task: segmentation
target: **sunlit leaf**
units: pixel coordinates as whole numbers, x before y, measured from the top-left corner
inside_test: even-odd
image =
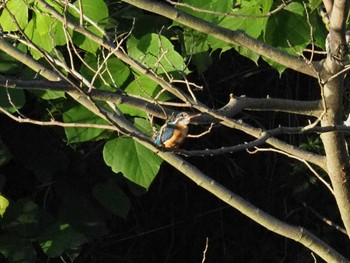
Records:
[[[66,43],[66,39],[62,27],[62,23],[53,18],[44,15],[39,13],[34,13],[31,19],[25,29],[25,33],[33,42],[35,44],[42,49],[48,52],[51,52],[53,48],[57,45],[62,45]],[[31,53],[35,59],[39,59],[43,55],[34,48],[30,48]]]
[[[2,217],[4,214],[6,210],[9,205],[9,203],[8,199],[7,199],[2,195],[0,193],[0,216]]]
[[[130,138],[117,138],[106,143],[103,152],[104,159],[107,165],[111,167],[114,172],[117,173],[121,172],[123,176],[127,178],[133,182],[148,189],[157,174],[159,170],[162,159],[160,158],[147,148],[136,142]]]
[[[11,0],[7,1],[6,6],[9,10],[11,14],[15,17],[16,21],[22,30],[23,30],[26,25],[28,22],[28,8],[24,0]],[[8,11],[4,9],[0,17],[0,24],[3,30],[6,31],[17,31],[19,30],[15,22],[14,23],[14,18],[10,15]]]
[[[63,114],[63,118],[64,122],[69,123],[75,123],[92,124],[90,125],[98,124],[105,125],[109,123],[96,115],[92,113],[83,106],[77,106],[70,109]],[[84,142],[84,141],[97,140],[104,133],[104,129],[91,128],[73,127],[65,127],[65,131],[67,139],[69,143]]]
[[[33,93],[37,96],[45,100],[51,100],[61,98],[66,98],[65,92],[60,91],[40,90],[36,90],[34,91],[30,91]]]
[[[74,5],[78,7],[78,10],[83,10],[84,15],[97,23],[99,23],[101,27],[101,22],[106,21],[109,16],[108,8],[104,0],[78,0],[74,2]],[[70,9],[70,11],[75,17],[80,18],[80,14],[75,11],[76,10]],[[82,6],[79,5],[82,4]]]
[[[109,16],[108,8],[105,2],[101,0],[81,0],[75,1],[74,5],[78,7],[78,10],[83,10],[84,15],[96,23],[99,27],[104,28],[104,27]],[[99,44],[79,33],[74,32],[73,37],[74,42],[82,49],[91,53],[95,53],[99,48]],[[98,36],[102,37],[103,33],[93,25],[88,22],[87,21],[85,25],[87,30]],[[69,11],[76,19],[78,21],[80,21],[81,15],[74,9],[70,8]],[[80,3],[83,5],[80,7]]]
[[[176,78],[182,78],[181,72],[190,73],[183,58],[179,53],[175,51],[173,44],[164,36],[152,33],[145,35],[139,39],[134,38],[136,37],[130,37],[127,42],[128,54],[135,59],[142,62],[145,66],[150,68],[159,74],[167,73]]]

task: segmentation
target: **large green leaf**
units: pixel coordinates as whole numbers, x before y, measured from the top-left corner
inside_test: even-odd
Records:
[[[267,17],[254,17],[267,13],[270,9],[272,5],[273,1],[269,0],[260,1],[254,0],[249,1],[245,0],[241,4],[238,8],[233,9],[232,14],[237,15],[237,17],[228,16],[222,19],[218,24],[220,26],[233,30],[242,30],[249,35],[255,38],[258,38],[262,32],[266,28],[266,24],[268,19]]]
[[[66,43],[66,39],[64,35],[64,32],[62,28],[62,23],[52,18],[37,12],[34,13],[25,30],[25,34],[39,47],[48,52],[50,52],[58,45],[62,45]],[[31,53],[36,60],[42,57],[42,54],[33,48],[29,48]]]
[[[55,257],[60,255],[67,250],[75,250],[79,249],[82,245],[88,241],[83,235],[76,231],[74,229],[71,225],[61,222],[56,222],[44,230],[39,239],[40,240],[40,244],[43,250],[47,255],[51,257]]]
[[[28,22],[28,8],[24,0],[8,0],[6,6],[12,15],[14,15],[17,22],[21,29],[22,29],[22,31]],[[3,11],[0,17],[0,24],[3,30],[6,31],[17,31],[19,30],[16,24],[11,16],[7,11],[8,10],[3,10]]]
[[[94,186],[93,193],[94,197],[98,200],[101,205],[111,212],[121,217],[126,218],[130,208],[130,203],[129,199],[120,188],[116,180],[113,179],[108,182],[104,183],[100,183]]]
[[[83,9],[84,16],[86,16],[103,27],[104,23],[101,22],[106,22],[109,16],[108,8],[104,0],[78,0],[74,2],[74,5],[78,7],[79,11],[80,9],[80,3],[82,4],[81,9],[82,11]],[[75,11],[76,10],[70,9],[70,11],[76,18],[80,18],[80,14]]]
[[[74,5],[80,9],[80,3],[82,3],[81,10],[83,10],[84,16],[89,18],[101,27],[104,28],[106,24],[107,19],[109,16],[108,8],[106,4],[103,0],[81,0],[75,1]],[[77,32],[74,32],[73,37],[74,42],[79,45],[79,47],[91,53],[95,53],[98,49],[99,45],[90,39]],[[93,26],[86,22],[85,27],[94,34],[101,37],[103,36],[103,33]],[[80,20],[81,15],[73,9],[69,9],[70,13],[76,18],[77,22]]]
[[[276,47],[280,47],[289,52],[295,54],[296,51],[302,51],[305,46],[309,43],[310,39],[310,29],[305,16],[303,15],[305,11],[303,5],[299,3],[294,2],[289,5],[287,9],[282,10],[268,20],[266,33],[265,34],[265,38],[266,42]]]
[[[0,107],[1,107],[10,112],[15,112],[23,107],[25,102],[25,96],[23,91],[21,90],[0,88]]]
[[[145,35],[139,39],[134,37],[130,37],[127,42],[128,54],[133,58],[137,60],[142,62],[146,66],[153,70],[159,74],[167,73],[171,75],[176,78],[182,78],[182,72],[189,73],[189,71],[183,58],[174,48],[173,44],[164,36],[152,33]]]
[[[242,30],[249,35],[255,38],[259,38],[263,33],[266,29],[266,25],[269,17],[262,17],[260,16],[267,13],[270,11],[273,1],[271,0],[257,1],[259,0],[243,0],[239,6],[233,9],[231,13],[235,15],[234,17],[230,16],[223,17],[217,24],[222,27],[227,28],[233,30]],[[214,50],[219,49],[223,52],[230,49],[234,47],[232,44],[229,44],[219,40],[212,36],[208,36],[207,40],[210,47]],[[259,55],[243,47],[235,47],[236,50],[242,55],[249,58],[255,62],[259,59]]]
[[[92,113],[83,106],[79,105],[68,110],[63,114],[63,118],[64,122],[68,123],[72,123],[95,124],[100,124],[105,125],[109,123],[96,115]],[[65,130],[66,136],[69,143],[86,142],[84,141],[96,140],[100,139],[105,130],[103,129],[92,128],[70,127],[66,127]]]
[[[117,138],[110,141],[105,144],[103,152],[104,159],[107,165],[111,167],[114,172],[117,173],[121,172],[123,176],[127,178],[133,182],[148,189],[158,172],[162,161],[158,156],[148,149],[130,138]]]

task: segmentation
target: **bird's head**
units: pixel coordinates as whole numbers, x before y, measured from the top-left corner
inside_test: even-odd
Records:
[[[186,112],[182,112],[178,114],[177,114],[175,119],[172,123],[177,126],[181,126],[182,127],[187,126],[192,118],[200,116],[202,114],[190,115]]]

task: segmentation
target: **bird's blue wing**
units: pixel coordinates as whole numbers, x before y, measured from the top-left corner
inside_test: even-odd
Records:
[[[157,134],[154,142],[155,144],[160,146],[161,145],[172,138],[174,132],[174,128],[171,128],[167,127],[162,130],[160,130]]]

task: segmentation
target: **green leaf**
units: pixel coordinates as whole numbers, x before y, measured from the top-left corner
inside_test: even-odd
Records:
[[[184,38],[184,43],[186,55],[187,55],[192,59],[192,63],[197,66],[196,67],[198,73],[202,73],[207,70],[207,68],[211,65],[212,61],[209,52],[210,47],[207,40],[207,36],[206,34],[190,29],[186,28],[185,27],[183,36]]]
[[[160,158],[147,148],[136,142],[130,138],[117,138],[107,142],[104,147],[103,153],[104,159],[107,165],[110,166],[115,173],[123,172],[123,176],[127,178],[133,182],[148,189],[153,180],[157,174],[159,170],[162,159]]]
[[[308,3],[309,8],[311,9],[310,11],[312,12],[318,8],[322,3],[322,0],[309,0]]]
[[[104,28],[108,19],[109,15],[108,8],[106,4],[103,0],[82,0],[80,1],[75,1],[74,5],[79,8],[80,3],[82,3],[82,9],[85,16],[89,18],[96,23],[101,27]],[[99,44],[86,37],[80,33],[74,32],[73,37],[73,41],[82,49],[91,53],[95,53],[99,48]],[[88,23],[84,27],[97,36],[102,37],[104,34],[95,27]],[[78,23],[80,18],[80,14],[73,9],[69,9],[69,12],[75,17]]]
[[[236,48],[236,49],[241,55],[250,59],[257,64],[260,57],[260,55],[247,48],[239,46],[237,47]]]
[[[144,75],[140,75],[140,76],[136,75],[136,79],[133,81],[126,87],[125,92],[136,95],[138,95],[148,98],[146,97],[150,97],[154,98],[157,97],[157,100],[163,101],[168,100],[172,98],[170,94],[167,92],[162,92],[160,95],[160,90],[158,84]]]
[[[268,58],[264,57],[262,57],[267,63],[278,71],[280,76],[281,76],[281,74],[285,71],[286,67],[280,64],[279,63],[272,60]]]
[[[9,203],[8,199],[7,199],[2,195],[0,193],[0,216],[2,217],[4,214],[6,210],[9,205]]]
[[[66,98],[65,94],[66,93],[61,91],[39,90],[31,91],[31,93],[33,93],[37,96],[45,100],[52,100],[60,98]]]
[[[93,21],[97,23],[101,26],[103,26],[102,22],[106,22],[109,16],[108,8],[104,0],[78,0],[74,2],[74,5],[78,7],[78,11],[80,8],[80,3],[82,3],[82,5],[81,9],[83,10],[84,16],[86,16],[92,20]],[[76,18],[80,18],[80,14],[75,11],[76,10],[70,9],[70,11]]]
[[[40,47],[45,51],[50,52],[58,45],[65,45],[66,41],[62,27],[62,23],[53,18],[44,15],[37,12],[33,14],[32,18],[29,22],[24,32],[33,42],[35,44]],[[29,48],[31,53],[36,60],[42,57],[41,53],[40,53],[33,48]]]
[[[96,115],[92,113],[83,106],[79,105],[70,109],[63,114],[63,118],[64,122],[68,123],[72,123],[95,124],[106,125],[109,123]],[[67,127],[65,129],[66,136],[69,143],[86,142],[84,141],[96,140],[100,139],[100,136],[106,131],[103,129],[91,128],[71,127],[73,128]]]
[[[144,75],[139,75],[135,72],[135,79],[123,90],[129,94],[137,95],[148,98],[155,98],[159,101],[166,101],[171,99],[172,97],[170,93],[160,88],[158,84]],[[123,113],[132,116],[144,117],[145,119],[147,116],[147,112],[127,105],[119,104],[118,107]]]
[[[93,54],[95,54],[99,48],[100,47],[99,44],[98,44],[80,33],[74,31],[73,36],[73,42],[79,46],[82,49]],[[88,27],[89,31],[90,31],[94,34],[102,36],[101,35],[101,33],[97,29],[92,27]]]
[[[130,208],[130,203],[129,199],[120,188],[116,180],[111,180],[105,183],[100,183],[94,186],[93,191],[93,196],[98,200],[100,204],[108,210],[116,215],[121,217],[126,218]]]
[[[25,95],[23,91],[23,90],[10,89],[0,88],[0,107],[1,107],[10,112],[15,112],[23,107],[25,103]]]
[[[26,25],[27,25],[28,21],[28,8],[24,0],[8,0],[6,6],[12,15],[14,15],[17,22],[21,29],[23,30]],[[17,31],[19,30],[16,24],[11,16],[8,12],[7,10],[3,10],[3,11],[0,17],[0,24],[4,32],[5,31]]]
[[[8,261],[10,263],[34,263],[35,261],[35,253],[34,249],[30,240],[24,238],[18,237],[14,235],[6,233],[2,233],[0,236],[0,253],[4,255]]]
[[[305,10],[302,4],[294,2],[288,5],[288,9],[282,10],[268,20],[267,29],[265,34],[265,38],[266,42],[276,47],[282,47],[286,51],[290,53],[301,52],[304,48],[310,41],[310,30],[308,25],[306,19],[303,14]]]
[[[43,231],[39,239],[40,241],[40,245],[46,254],[51,257],[56,257],[60,255],[67,250],[75,250],[79,249],[82,245],[88,241],[84,236],[78,232],[74,230],[72,226],[66,223],[60,222],[56,222]]]
[[[48,47],[48,51],[52,51],[51,50],[54,44],[54,46],[58,46],[66,44],[66,40],[63,29],[63,26],[61,22],[54,18],[36,13],[36,25],[35,30],[38,35],[42,38],[47,38],[51,41],[51,45]]]
[[[147,119],[141,118],[136,118],[135,117],[134,122],[135,127],[146,134],[151,134],[153,132],[152,129],[151,125],[150,125],[149,121],[145,120]]]
[[[144,36],[139,40],[134,37],[130,37],[127,42],[128,54],[133,58],[137,60],[142,62],[143,65],[150,68],[159,74],[164,74],[165,72],[172,75],[175,78],[182,78],[182,72],[189,73],[189,71],[186,67],[186,64],[183,58],[179,53],[175,51],[173,44],[166,37],[156,34],[151,33]]]
[[[273,1],[271,0],[260,1],[256,1],[252,0],[253,1],[243,1],[239,7],[232,10],[233,15],[234,13],[238,17],[230,17],[228,16],[222,19],[218,24],[220,26],[233,30],[242,30],[249,35],[257,39],[264,30],[265,30],[268,17],[261,17],[257,18],[253,16],[263,15],[269,11],[272,5]]]

